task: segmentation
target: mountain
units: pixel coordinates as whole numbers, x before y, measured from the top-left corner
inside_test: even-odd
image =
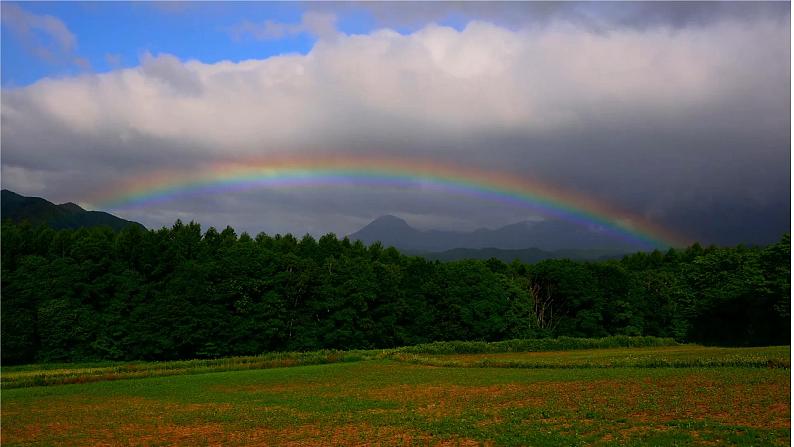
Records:
[[[70,202],[58,205],[52,203],[42,198],[22,196],[9,190],[3,189],[0,193],[0,216],[4,220],[8,219],[16,222],[27,221],[33,224],[45,224],[55,228],[72,228],[105,226],[118,230],[130,225],[135,225],[145,229],[141,224],[119,218],[108,213],[96,211],[88,211],[75,204]]]
[[[460,246],[457,242],[462,239],[463,233],[433,230],[427,231],[420,231],[408,225],[404,220],[392,215],[385,215],[378,218],[348,237],[353,240],[360,240],[366,244],[370,244],[379,241],[388,246],[393,246],[399,249],[411,251],[442,251]]]
[[[349,235],[349,239],[358,240],[368,244],[379,241],[386,246],[392,246],[405,251],[414,253],[433,254],[441,259],[462,254],[478,257],[483,253],[453,251],[457,249],[521,250],[523,253],[495,252],[497,258],[519,255],[519,259],[528,259],[565,256],[578,258],[597,259],[603,256],[614,257],[624,253],[647,249],[648,248],[617,240],[600,229],[585,227],[560,220],[535,221],[523,221],[495,229],[480,229],[470,232],[460,232],[437,230],[422,231],[411,227],[408,223],[396,216],[387,215],[378,218],[355,233]],[[530,249],[538,251],[530,253]]]

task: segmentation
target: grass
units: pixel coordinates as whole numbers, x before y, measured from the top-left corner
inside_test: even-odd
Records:
[[[256,356],[157,362],[105,362],[62,364],[23,365],[1,368],[0,373],[0,387],[6,389],[23,387],[81,383],[102,381],[241,370],[346,362],[379,359],[390,357],[409,361],[409,357],[399,357],[403,354],[497,353],[502,352],[553,351],[594,348],[658,346],[676,345],[674,340],[665,338],[615,336],[595,339],[563,337],[555,339],[536,339],[510,340],[490,343],[467,341],[439,342],[385,350],[354,350],[348,351],[326,350],[310,352],[269,353]]]
[[[461,445],[506,445],[566,446],[577,445],[790,445],[790,347],[750,348],[709,348],[691,345],[554,351],[433,354],[435,348],[333,353],[285,354],[248,358],[317,363],[312,365],[193,374],[197,362],[206,367],[223,367],[223,361],[170,362],[171,370],[145,363],[136,364],[144,371],[181,371],[187,374],[64,385],[36,386],[2,390],[2,445]],[[38,373],[70,370],[63,364],[44,370],[31,366],[4,368],[2,374]],[[454,363],[454,367],[442,367],[406,361],[406,356]],[[86,370],[122,367],[117,364],[82,365]],[[677,363],[675,367],[642,363],[654,359]],[[774,367],[762,366],[763,360],[778,360]],[[497,362],[498,369],[482,362]],[[249,360],[249,366],[262,364]]]
[[[157,362],[103,363],[86,363],[43,365],[27,365],[4,367],[0,375],[0,386],[4,389],[37,386],[43,386],[153,377],[197,374],[238,370],[261,369],[343,362],[353,362],[372,358],[381,351],[339,351],[325,350],[305,353],[272,353],[256,356]]]
[[[600,338],[579,338],[567,337],[536,339],[519,339],[494,342],[462,341],[455,341],[437,342],[399,348],[395,351],[402,353],[419,354],[462,354],[469,353],[473,354],[515,352],[530,352],[561,351],[591,349],[626,348],[672,346],[679,345],[673,338],[663,338],[648,336],[612,336]]]
[[[427,355],[398,352],[392,354],[391,358],[399,361],[430,366],[450,367],[533,368],[619,368],[623,367],[652,368],[670,367],[675,368],[743,367],[766,368],[790,368],[790,350],[788,346],[753,348],[721,348],[690,345],[680,345],[645,348],[619,348],[558,352],[526,352],[442,355]]]

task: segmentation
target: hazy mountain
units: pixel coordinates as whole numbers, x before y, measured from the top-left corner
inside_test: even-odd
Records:
[[[22,196],[9,190],[2,189],[0,199],[0,216],[4,220],[9,219],[16,222],[27,221],[33,224],[46,224],[54,228],[73,228],[103,226],[107,226],[117,230],[130,225],[136,225],[144,228],[142,224],[122,219],[105,212],[93,211],[88,211],[75,204],[70,202],[58,205],[52,203],[42,198]]]
[[[463,241],[465,234],[456,232],[435,230],[421,231],[409,226],[403,219],[390,215],[379,217],[369,224],[349,236],[353,240],[360,240],[367,244],[379,241],[388,246],[393,246],[399,249],[414,251],[441,251],[463,246],[459,243]]]
[[[398,217],[387,215],[378,218],[358,231],[348,236],[353,240],[358,239],[367,244],[379,241],[385,245],[412,252],[433,252],[441,256],[441,252],[457,249],[487,249],[516,250],[537,249],[537,253],[523,252],[520,259],[547,255],[540,252],[557,252],[561,250],[574,250],[577,256],[585,254],[582,250],[591,251],[586,257],[592,259],[602,256],[614,256],[647,248],[618,240],[597,229],[584,227],[560,220],[553,220],[533,222],[529,221],[520,222],[495,229],[480,229],[470,232],[461,232],[437,230],[422,231],[414,228]],[[514,255],[509,253],[501,253],[497,257]],[[558,253],[551,253],[552,257],[560,257]]]

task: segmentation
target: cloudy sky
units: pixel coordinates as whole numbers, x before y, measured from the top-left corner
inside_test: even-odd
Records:
[[[164,171],[191,172],[217,163],[273,157],[347,154],[452,163],[542,182],[637,215],[696,241],[723,244],[771,242],[790,228],[790,7],[788,3],[215,3],[2,3],[2,186],[22,194],[87,204],[102,191]],[[239,192],[180,196],[172,200],[109,211],[152,227],[172,224],[176,218],[248,231],[349,234],[381,214],[398,214],[417,227],[467,230],[547,217],[532,209],[420,188],[365,187],[352,182],[331,187],[263,188]]]

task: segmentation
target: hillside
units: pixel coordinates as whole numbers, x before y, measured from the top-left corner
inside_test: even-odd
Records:
[[[76,228],[106,226],[116,230],[132,225],[144,228],[141,224],[120,218],[106,212],[94,211],[88,211],[75,204],[70,202],[58,205],[41,198],[24,196],[3,188],[0,199],[2,219],[17,222],[27,221],[32,224],[45,224],[57,229],[72,229]]]

